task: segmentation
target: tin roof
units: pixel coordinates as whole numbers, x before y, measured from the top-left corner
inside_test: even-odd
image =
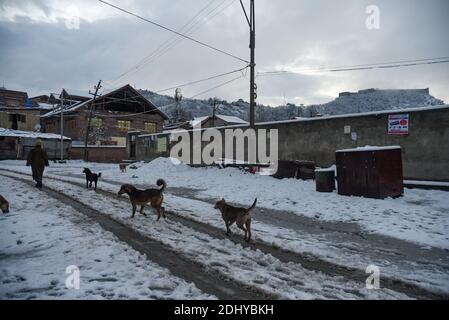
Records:
[[[34,132],[28,131],[13,130],[11,129],[0,128],[0,136],[3,137],[19,137],[26,138],[47,139],[61,139],[61,135],[49,133]],[[64,140],[72,140],[68,137],[63,136]]]

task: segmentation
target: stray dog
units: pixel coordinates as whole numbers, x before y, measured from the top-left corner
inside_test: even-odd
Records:
[[[0,195],[0,208],[2,212],[6,214],[7,213],[9,213],[9,203],[4,197]]]
[[[158,216],[157,221],[160,221],[161,215],[166,219],[165,213],[165,209],[162,205],[163,201],[163,192],[166,187],[166,183],[163,179],[159,179],[156,184],[162,188],[158,189],[139,190],[133,186],[128,184],[123,185],[118,193],[119,196],[125,194],[125,192],[129,196],[133,209],[131,218],[134,218],[137,206],[137,205],[141,205],[140,214],[146,216],[143,211],[145,206],[150,203],[151,207],[155,209]]]
[[[94,191],[95,190],[97,189],[97,184],[98,180],[101,176],[101,173],[97,174],[93,173],[92,172],[90,169],[86,168],[84,168],[83,173],[85,173],[86,177],[86,188],[88,188],[92,187],[92,184],[95,183]]]
[[[245,232],[244,240],[250,243],[251,235],[251,213],[256,206],[257,202],[257,197],[252,206],[248,209],[244,208],[234,207],[226,203],[227,202],[223,199],[216,203],[215,208],[220,210],[222,214],[222,217],[226,225],[227,230],[226,234],[229,236],[231,233],[230,226],[235,222],[239,228]]]
[[[119,166],[121,172],[124,173],[126,172],[126,167],[128,166],[124,163],[120,163]]]

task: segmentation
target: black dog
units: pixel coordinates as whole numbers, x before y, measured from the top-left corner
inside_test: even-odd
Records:
[[[86,177],[86,188],[92,187],[92,184],[95,183],[94,191],[95,190],[97,189],[97,184],[98,180],[101,176],[101,173],[97,174],[93,173],[92,172],[90,169],[86,168],[84,168],[83,173],[85,173]]]

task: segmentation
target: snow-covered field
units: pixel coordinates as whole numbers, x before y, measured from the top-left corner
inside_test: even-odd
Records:
[[[117,185],[106,182],[125,183],[130,182],[137,185],[152,186],[158,178],[164,178],[169,186],[187,190],[196,189],[195,197],[190,198],[188,193],[182,196],[168,192],[165,200],[167,208],[191,219],[209,224],[219,228],[224,228],[219,214],[210,203],[211,199],[225,197],[228,201],[250,206],[256,196],[259,200],[257,209],[267,212],[277,209],[276,214],[291,214],[312,219],[318,222],[350,223],[360,227],[365,233],[384,235],[413,244],[420,250],[432,250],[437,247],[444,254],[434,261],[419,261],[422,257],[417,254],[416,261],[402,261],[400,257],[393,261],[366,252],[364,247],[355,242],[345,242],[335,243],[324,236],[308,234],[302,230],[296,230],[258,222],[256,217],[252,227],[255,241],[259,240],[300,253],[311,253],[326,260],[364,270],[371,263],[381,267],[383,274],[414,283],[439,292],[449,292],[449,278],[447,260],[449,245],[449,201],[447,192],[423,190],[406,190],[404,198],[377,200],[316,193],[314,183],[295,180],[278,180],[268,177],[250,175],[234,169],[199,168],[195,169],[182,165],[175,165],[168,159],[158,159],[149,164],[137,163],[137,170],[128,169],[127,173],[120,173],[118,165],[98,164],[88,164],[96,172],[103,172],[99,187],[106,191],[117,192]],[[96,204],[99,210],[107,208],[109,214],[147,235],[163,239],[164,243],[180,252],[195,257],[204,264],[238,280],[250,281],[253,285],[291,299],[333,298],[337,299],[368,298],[399,298],[403,296],[387,291],[374,293],[366,291],[361,284],[346,282],[320,274],[311,273],[297,265],[284,264],[268,255],[238,248],[239,254],[234,253],[236,245],[226,240],[215,239],[180,225],[169,222],[154,224],[151,216],[147,221],[135,223],[129,220],[129,206],[117,201],[107,202],[95,193],[87,201],[84,193],[88,191],[62,183],[52,181],[51,186],[91,205]],[[82,182],[81,169],[85,164],[78,161],[72,161],[65,165],[52,164],[45,173],[50,177],[55,177],[62,180]],[[1,161],[0,168],[29,173],[29,168],[23,167],[23,162],[13,161]],[[301,279],[300,284],[294,279]],[[355,296],[349,292],[356,292]]]
[[[14,179],[1,177],[0,194],[7,196],[11,206],[10,214],[0,214],[0,299],[209,299],[214,297],[202,293],[193,285],[171,275],[169,271],[160,267],[126,245],[120,242],[113,236],[75,210]],[[77,266],[80,271],[80,290],[66,288],[66,280],[72,273],[65,274],[68,266]]]

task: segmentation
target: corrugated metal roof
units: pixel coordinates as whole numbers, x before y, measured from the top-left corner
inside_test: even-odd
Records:
[[[0,128],[0,136],[5,137],[17,137],[43,139],[61,139],[61,136],[57,134],[47,133],[36,132],[26,131],[14,130],[10,129]],[[71,138],[63,136],[64,140],[71,140]]]

